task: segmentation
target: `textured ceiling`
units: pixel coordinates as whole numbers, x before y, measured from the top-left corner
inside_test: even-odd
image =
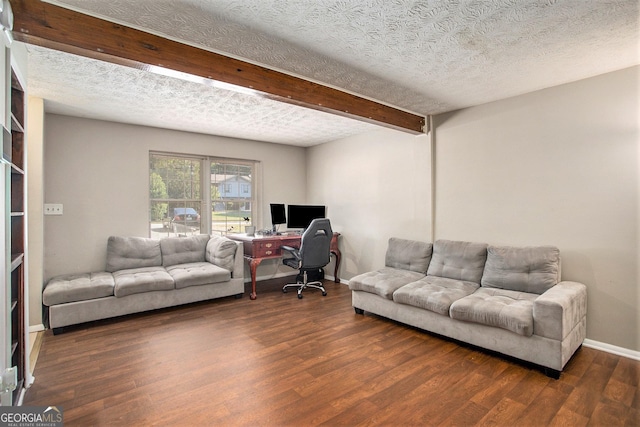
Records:
[[[637,0],[421,0],[362,0],[59,0],[52,3],[312,80],[423,115],[434,114],[493,101],[601,74],[639,64],[639,4]],[[29,94],[44,98],[47,111],[95,118],[296,145],[312,145],[375,129],[374,125],[252,96],[31,46],[29,48]]]

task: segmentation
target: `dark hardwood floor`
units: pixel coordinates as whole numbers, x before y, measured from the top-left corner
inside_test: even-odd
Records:
[[[370,314],[356,315],[351,306],[350,292],[346,286],[326,281],[328,296],[322,297],[318,291],[307,291],[303,299],[296,298],[295,292],[281,294],[282,279],[258,283],[258,300],[226,298],[70,328],[58,337],[46,331],[35,372],[36,381],[25,396],[24,405],[62,406],[65,426],[115,425],[132,426],[232,425],[299,426],[326,425],[438,425],[530,425],[596,426],[640,425],[640,362],[583,347],[576,354],[558,380],[549,379],[540,370],[431,335]]]

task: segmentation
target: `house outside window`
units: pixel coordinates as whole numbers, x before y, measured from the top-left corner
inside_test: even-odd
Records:
[[[245,226],[254,224],[253,206],[255,206],[252,189],[255,172],[254,163],[234,161],[212,161],[210,167],[212,215],[212,231],[223,234],[244,232]]]
[[[240,160],[232,160],[150,152],[149,179],[150,199],[149,216],[149,237],[156,238],[202,234],[218,234],[222,235],[244,232],[245,226],[254,224],[255,193],[253,189],[257,162]]]

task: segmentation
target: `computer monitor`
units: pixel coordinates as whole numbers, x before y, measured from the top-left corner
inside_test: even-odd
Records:
[[[299,228],[306,229],[314,218],[326,218],[326,210],[325,206],[319,205],[288,205],[287,210],[287,218],[288,216],[287,227],[290,229],[297,229]]]
[[[273,226],[280,224],[286,224],[285,205],[283,204],[276,204],[272,203],[270,206],[271,217]]]

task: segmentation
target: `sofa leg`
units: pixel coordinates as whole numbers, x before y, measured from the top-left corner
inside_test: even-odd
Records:
[[[243,297],[243,293],[238,293],[240,294],[235,294],[234,297],[236,299],[241,299]]]
[[[56,335],[62,334],[64,332],[64,328],[62,327],[58,327],[56,328],[52,328],[53,334]]]
[[[562,372],[557,370],[545,367],[544,370],[545,375],[551,378],[556,380],[560,378],[561,373]]]
[[[358,314],[362,315],[364,314],[364,310],[356,307],[354,307],[355,313]]]

